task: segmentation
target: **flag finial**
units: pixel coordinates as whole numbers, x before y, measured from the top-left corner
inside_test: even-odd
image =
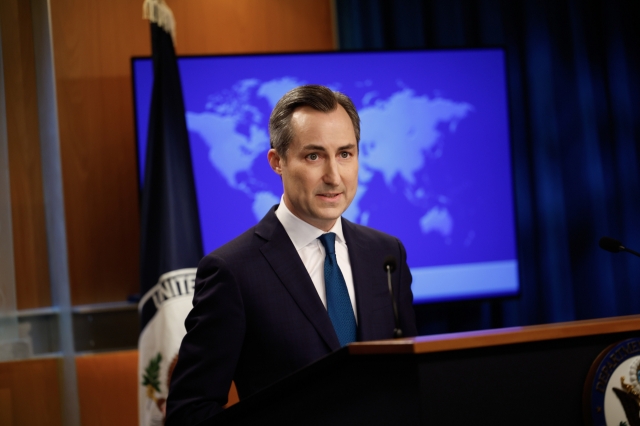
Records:
[[[171,10],[163,0],[145,0],[143,4],[143,18],[147,19],[151,22],[156,24],[171,35],[174,45],[176,38],[176,28],[173,14]]]

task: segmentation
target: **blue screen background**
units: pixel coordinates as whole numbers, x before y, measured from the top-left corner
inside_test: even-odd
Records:
[[[267,162],[269,116],[275,102],[287,90],[301,83],[323,84],[350,96],[362,117],[359,194],[345,216],[351,220],[397,236],[404,243],[414,278],[414,294],[417,302],[511,295],[518,292],[516,241],[504,52],[498,49],[476,50],[334,53],[193,57],[179,58],[205,253],[213,250],[253,226],[282,193],[282,184]],[[136,59],[133,63],[140,176],[143,176],[147,127],[153,77],[151,59]]]

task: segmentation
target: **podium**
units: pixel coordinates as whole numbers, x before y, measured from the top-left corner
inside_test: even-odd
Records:
[[[263,424],[298,425],[583,425],[583,387],[592,363],[603,350],[620,340],[640,336],[640,316],[624,317],[419,337],[407,339],[352,343],[229,408],[210,420],[213,425],[252,425]]]

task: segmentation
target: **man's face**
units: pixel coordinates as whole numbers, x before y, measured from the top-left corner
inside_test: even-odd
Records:
[[[273,148],[268,153],[269,162],[273,170],[282,176],[284,191],[284,200],[288,208],[295,216],[320,229],[328,231],[347,208],[355,196],[358,180],[358,150],[353,126],[349,116],[342,106],[338,105],[337,109],[327,113],[318,111],[308,107],[300,107],[292,114],[291,121],[294,136],[285,158],[281,158]]]

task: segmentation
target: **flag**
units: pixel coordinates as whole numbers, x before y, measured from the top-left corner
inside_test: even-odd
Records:
[[[163,424],[170,376],[176,361],[180,343],[185,333],[184,320],[191,309],[196,267],[203,254],[199,220],[181,83],[173,43],[174,26],[173,15],[163,0],[145,0],[143,7],[144,14],[151,22],[151,34],[154,77],[149,122],[141,210],[141,299],[139,306],[141,329],[139,340],[139,417],[141,426],[146,426]]]

